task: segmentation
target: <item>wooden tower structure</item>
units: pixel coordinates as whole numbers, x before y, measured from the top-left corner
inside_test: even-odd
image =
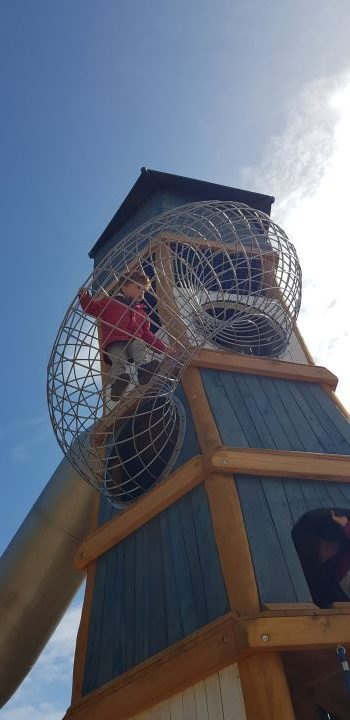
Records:
[[[350,604],[336,595],[325,598],[312,575],[312,560],[303,552],[312,535],[315,518],[321,523],[333,507],[350,513],[350,426],[346,412],[335,395],[337,379],[329,370],[315,365],[298,330],[294,329],[289,346],[280,359],[232,353],[220,348],[198,350],[175,392],[186,414],[186,429],[175,463],[166,478],[122,513],[116,512],[103,498],[97,503],[91,529],[76,557],[76,567],[87,572],[86,591],[76,649],[72,701],[65,720],[295,720],[349,719],[350,704],[335,647],[350,644]],[[205,200],[233,200],[270,214],[272,197],[143,169],[136,183],[90,253],[97,265],[119,240],[143,222],[181,204]]]

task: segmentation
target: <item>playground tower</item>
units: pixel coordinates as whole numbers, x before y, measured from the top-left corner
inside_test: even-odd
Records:
[[[76,299],[62,326],[49,366],[49,391],[51,414],[58,438],[74,464],[98,490],[90,531],[76,554],[75,567],[87,574],[86,590],[76,648],[72,700],[64,720],[186,720],[313,720],[350,718],[350,702],[335,649],[350,642],[350,603],[323,570],[315,555],[319,536],[332,532],[331,510],[350,516],[350,429],[348,418],[334,392],[338,381],[330,370],[315,366],[295,323],[300,303],[301,276],[296,253],[281,229],[269,220],[273,197],[158,172],[145,169],[90,253],[96,266],[87,286],[91,298],[108,297],[112,280],[141,267],[153,282],[146,299],[153,333],[171,349],[148,384],[140,386],[131,368],[131,386],[119,401],[111,401],[107,367],[101,351],[101,320],[84,311]],[[75,374],[67,370],[69,341],[79,336],[79,350],[70,352]],[[74,410],[79,405],[79,422]]]

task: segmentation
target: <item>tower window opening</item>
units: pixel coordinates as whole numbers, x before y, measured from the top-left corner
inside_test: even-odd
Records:
[[[231,253],[221,252],[214,248],[196,248],[183,244],[171,245],[175,260],[175,280],[178,287],[189,285],[198,289],[204,288],[209,292],[234,292],[241,295],[263,293],[263,274],[262,261],[260,257],[240,252]]]
[[[334,602],[350,602],[350,509],[329,508],[311,511],[305,514],[293,528],[292,537],[301,562],[313,601],[322,608],[330,607]]]
[[[242,353],[255,356],[280,356],[286,347],[285,334],[277,321],[266,312],[237,303],[231,306],[227,303],[213,302],[203,306],[203,317],[199,317],[199,322],[208,327],[212,326],[214,330],[211,337],[211,342],[221,347],[237,353]],[[219,326],[215,332],[215,324]]]

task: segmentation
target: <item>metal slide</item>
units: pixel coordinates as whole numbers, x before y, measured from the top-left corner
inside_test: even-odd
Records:
[[[96,492],[74,469],[67,459],[63,459],[53,474],[47,485],[30,511],[0,560],[0,708],[10,698],[32,667],[54,630],[84,578],[84,574],[73,569],[73,558],[81,542],[88,532],[92,507]]]

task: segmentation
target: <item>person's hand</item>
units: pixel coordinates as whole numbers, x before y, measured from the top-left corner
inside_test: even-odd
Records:
[[[333,521],[342,527],[344,527],[348,524],[349,520],[346,516],[336,515],[332,509],[331,511],[331,516]]]

